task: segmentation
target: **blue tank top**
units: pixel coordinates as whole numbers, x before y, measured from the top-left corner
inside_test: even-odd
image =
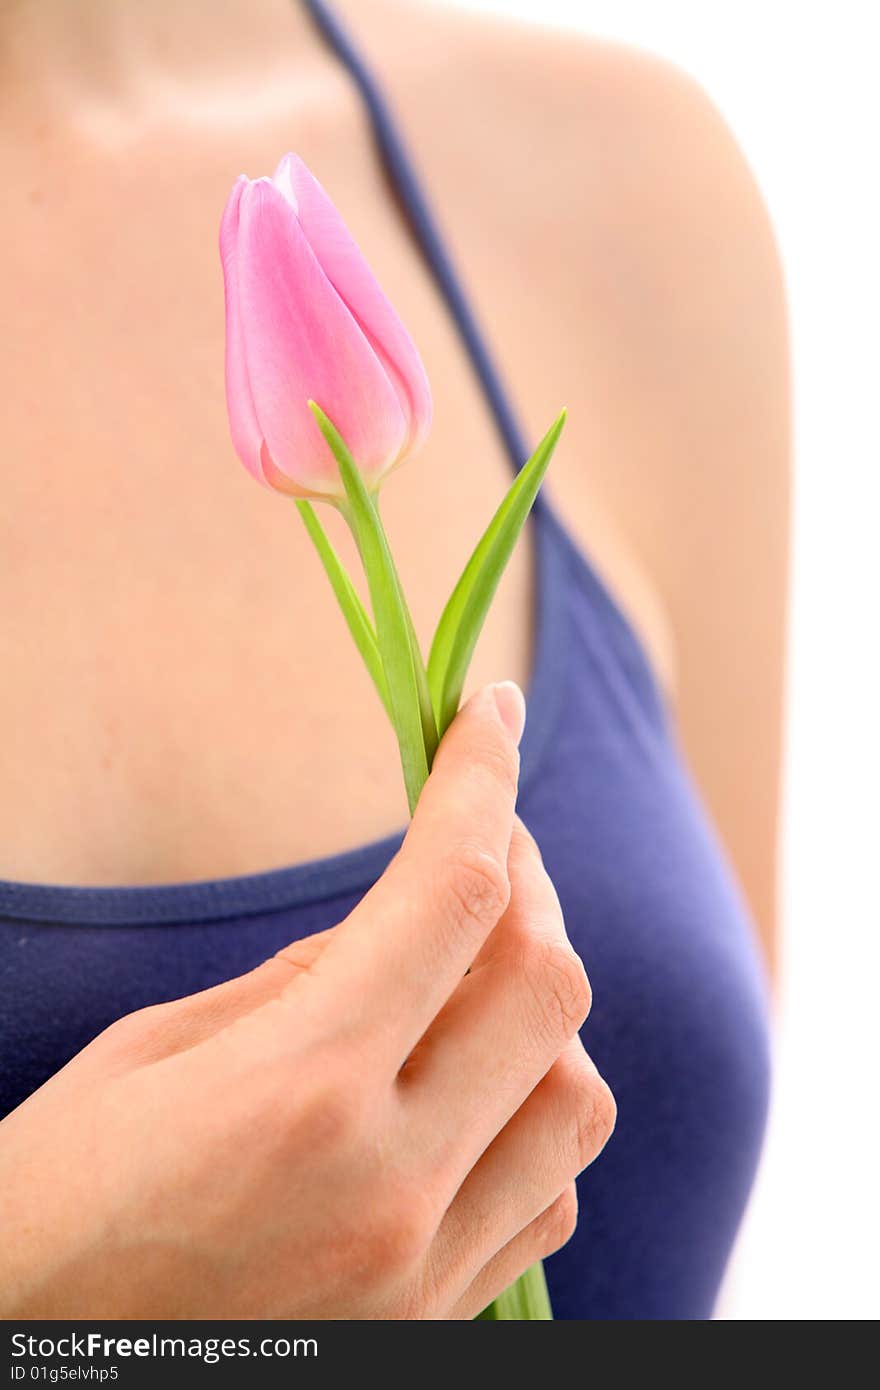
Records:
[[[616,1131],[602,1156],[579,1178],[580,1217],[576,1235],[546,1265],[555,1315],[565,1319],[702,1319],[710,1317],[755,1171],[764,1129],[768,1092],[767,993],[748,914],[680,756],[671,716],[633,630],[559,516],[540,496],[528,528],[536,558],[536,635],[518,809],[539,842],[562,904],[570,937],[585,961],[595,995],[582,1039],[615,1093],[619,1113]],[[248,971],[286,944],[338,923],[382,872],[402,840],[402,831],[349,852],[258,874],[166,885],[86,887],[0,881],[0,1116],[8,1113],[115,1019],[144,1006],[181,997]],[[490,403],[514,470],[529,454],[405,149],[375,82],[324,0],[305,0],[313,17],[363,94],[384,164]]]

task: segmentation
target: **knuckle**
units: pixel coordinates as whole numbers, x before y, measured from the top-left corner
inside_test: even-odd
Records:
[[[365,1224],[363,1231],[364,1247],[360,1254],[359,1263],[380,1279],[398,1281],[411,1275],[423,1262],[430,1245],[437,1223],[431,1203],[417,1196],[402,1197],[398,1186],[394,1191],[389,1193],[385,1201],[378,1200],[376,1219]]]
[[[271,959],[292,967],[295,972],[307,970],[313,964],[325,937],[325,933],[320,933],[313,936],[309,936],[287,944],[275,952]]]
[[[119,1018],[106,1027],[91,1044],[92,1048],[119,1062],[132,1063],[175,1050],[176,1046],[185,1039],[187,1028],[185,1000],[148,1006]]]
[[[372,1095],[368,1089],[343,1076],[334,1077],[332,1067],[328,1067],[321,1083],[305,1093],[303,1087],[291,1095],[292,1107],[292,1126],[297,1136],[307,1136],[311,1153],[329,1156],[360,1149],[373,1119]]]
[[[394,1218],[391,1227],[391,1245],[392,1263],[406,1270],[419,1263],[429,1247],[434,1226],[433,1215],[426,1203],[413,1200],[404,1203],[402,1209],[399,1202],[399,1194],[395,1194]]]
[[[542,856],[538,844],[519,817],[515,817],[510,844],[509,859],[524,871],[540,872],[545,871]]]
[[[570,946],[562,942],[546,941],[533,942],[527,951],[526,972],[541,1007],[543,1016],[553,1030],[565,1038],[573,1036],[587,1017],[591,1002],[591,991],[582,962]]]
[[[609,1087],[590,1064],[582,1065],[572,1069],[567,1085],[568,1099],[572,1117],[572,1127],[578,1171],[584,1168],[598,1156],[613,1131],[616,1121],[616,1103]]]
[[[308,1128],[314,1151],[336,1151],[349,1148],[356,1139],[359,1129],[359,1119],[356,1106],[352,1102],[351,1096],[340,1088],[325,1088],[310,1109]]]
[[[440,894],[444,911],[451,916],[453,924],[464,932],[489,929],[496,924],[506,909],[510,894],[510,887],[506,869],[490,853],[466,842],[459,846],[447,859],[442,869]]]
[[[99,1044],[110,1049],[125,1049],[131,1042],[140,1041],[150,1022],[149,1015],[150,1010],[161,1007],[153,1005],[132,1014],[123,1015],[106,1026],[94,1041]]]
[[[538,1257],[543,1258],[554,1253],[570,1240],[575,1231],[578,1217],[578,1200],[573,1182],[565,1190],[538,1219],[536,1232]]]
[[[594,1091],[593,1130],[598,1146],[596,1152],[601,1151],[615,1129],[617,1117],[617,1105],[613,1094],[607,1083],[599,1076]]]

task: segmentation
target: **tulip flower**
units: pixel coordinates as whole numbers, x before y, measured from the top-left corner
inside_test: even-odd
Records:
[[[428,380],[417,350],[325,191],[298,157],[288,153],[271,177],[237,179],[221,223],[220,244],[226,291],[226,389],[233,442],[244,465],[258,481],[295,496],[338,498],[343,494],[338,467],[306,403],[313,398],[333,420],[352,452],[369,491],[373,493],[386,474],[421,445],[430,426],[432,404]]]
[[[536,497],[565,420],[564,410],[516,477],[470,557],[441,616],[425,664],[377,505],[377,490],[388,473],[423,442],[432,418],[430,389],[418,352],[325,192],[298,157],[287,154],[272,178],[238,178],[228,201],[219,233],[226,294],[226,387],[232,440],[243,464],[258,481],[293,498],[326,571],[344,617],[396,733],[410,812],[415,808],[440,738],[457,712],[471,656],[501,576]],[[538,1263],[481,1314],[481,1318],[513,1320],[552,1318],[542,1267]],[[322,526],[310,500],[336,505],[352,530],[368,584],[372,614],[367,612]]]

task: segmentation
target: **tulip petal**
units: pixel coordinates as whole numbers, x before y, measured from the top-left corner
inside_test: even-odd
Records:
[[[242,175],[235,183],[225,208],[220,229],[220,251],[224,277],[226,317],[226,347],[225,370],[227,402],[231,435],[237,454],[248,471],[260,482],[266,482],[260,460],[263,438],[256,415],[247,370],[239,297],[239,257],[240,204],[242,193],[249,180]]]
[[[394,308],[381,288],[331,199],[302,160],[297,155],[287,154],[279,163],[272,180],[295,209],[299,222],[327,277],[362,329],[385,367],[396,391],[409,424],[409,434],[403,451],[414,452],[424,440],[431,423],[432,401],[427,375],[415,345]]]
[[[238,287],[248,380],[256,413],[270,455],[277,468],[305,490],[336,497],[343,493],[338,467],[309,410],[308,398],[324,403],[332,412],[370,488],[398,459],[406,439],[407,423],[395,392],[375,352],[325,274],[290,204],[269,178],[247,183],[240,196]]]

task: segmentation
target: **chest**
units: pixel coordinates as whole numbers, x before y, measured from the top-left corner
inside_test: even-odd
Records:
[[[708,1318],[754,1173],[767,1108],[767,1027],[763,987],[749,926],[668,734],[659,701],[637,647],[587,570],[560,546],[542,566],[547,591],[563,599],[543,629],[532,712],[522,747],[521,813],[538,840],[560,898],[569,937],[587,965],[595,1002],[583,1031],[585,1045],[613,1086],[619,1109],[617,1129],[603,1156],[578,1179],[582,1212],[576,1235],[547,1268],[558,1318]],[[32,887],[0,895],[0,1054],[11,1060],[0,1083],[0,1116],[23,1099],[114,1018],[157,1001],[180,997],[248,970],[285,945],[341,921],[389,859],[397,844],[370,844],[364,854],[343,856],[322,874],[296,869],[212,887],[162,886],[119,893]]]
[[[436,424],[423,454],[394,476],[382,507],[424,645],[469,551],[510,481],[510,466],[451,319],[381,181],[359,112],[346,92],[331,126],[291,111],[283,129],[215,133],[207,142],[143,138],[134,157],[47,158],[38,177],[21,171],[24,193],[5,228],[11,252],[2,271],[6,329],[2,338],[0,581],[4,619],[0,629],[0,719],[16,736],[5,744],[0,782],[0,877],[84,883],[146,882],[254,871],[335,851],[396,828],[406,815],[395,745],[292,504],[252,483],[233,455],[227,431],[223,385],[223,304],[216,236],[220,211],[235,173],[272,168],[279,148],[298,146],[324,179],[419,345],[435,391]],[[505,578],[475,660],[472,685],[502,674],[526,683],[530,658],[531,559],[523,545]],[[347,535],[331,515],[326,522],[353,576],[359,568]],[[347,161],[339,161],[339,122],[349,120]]]

